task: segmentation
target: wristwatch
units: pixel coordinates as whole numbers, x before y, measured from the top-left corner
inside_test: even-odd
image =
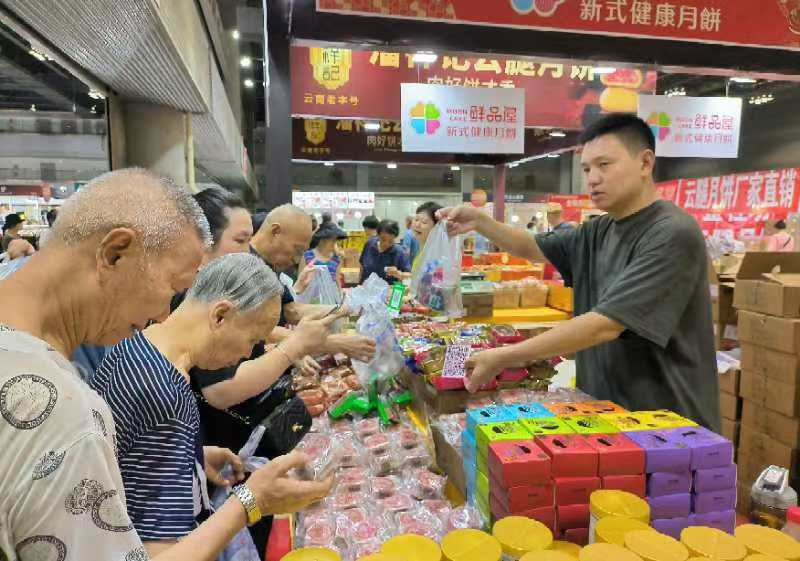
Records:
[[[233,487],[232,493],[242,504],[246,512],[249,526],[251,526],[259,522],[262,517],[262,513],[257,504],[255,496],[251,489],[246,484],[242,483]]]

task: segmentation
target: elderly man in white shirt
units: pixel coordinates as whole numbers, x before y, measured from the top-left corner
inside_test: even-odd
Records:
[[[46,245],[20,270],[0,283],[0,450],[0,559],[27,561],[54,560],[140,561],[148,558],[126,512],[123,486],[115,457],[116,439],[113,419],[105,402],[84,383],[67,359],[82,342],[109,346],[168,315],[171,296],[191,285],[210,237],[200,208],[187,192],[141,169],[115,171],[95,179],[65,204]],[[156,557],[160,561],[213,560],[245,523],[255,523],[262,515],[295,511],[328,494],[333,481],[298,481],[286,475],[290,469],[304,465],[304,456],[296,453],[277,459],[252,475],[215,514],[188,536]]]

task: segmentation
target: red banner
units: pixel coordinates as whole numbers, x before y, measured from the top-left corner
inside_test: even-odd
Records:
[[[705,235],[752,237],[761,235],[765,222],[787,218],[788,214],[797,212],[800,201],[800,168],[785,169],[694,179],[675,180],[658,184],[658,189],[663,198],[670,200],[695,217]]]
[[[575,61],[569,62],[545,59],[526,59],[490,56],[469,57],[444,54],[431,64],[413,64],[411,53],[294,46],[291,51],[292,109],[293,116],[309,116],[390,120],[401,120],[400,83],[422,83],[485,88],[522,88],[526,90],[526,126],[580,129],[604,112],[637,112],[638,93],[655,93],[657,72],[623,68],[611,75],[595,75],[593,64]]]
[[[800,49],[800,0],[492,0],[317,0],[318,11],[409,19],[612,35],[791,49]]]

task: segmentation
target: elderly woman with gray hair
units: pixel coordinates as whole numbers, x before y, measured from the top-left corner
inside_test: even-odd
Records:
[[[189,382],[189,372],[194,366],[209,371],[237,363],[251,354],[253,347],[273,330],[280,316],[282,287],[274,272],[258,257],[243,252],[218,257],[201,269],[182,304],[162,323],[153,325],[117,345],[105,357],[90,384],[109,404],[116,425],[118,459],[126,495],[129,516],[150,555],[154,556],[191,532],[208,512],[208,498],[205,473],[215,484],[232,484],[242,480],[241,462],[230,450],[202,446],[198,406]],[[324,320],[301,322],[297,329],[306,340],[319,341],[325,338],[328,325],[337,318],[334,314]],[[293,351],[279,346],[273,360],[284,361],[283,369],[291,365]],[[222,481],[218,473],[227,461],[234,467],[236,481]]]

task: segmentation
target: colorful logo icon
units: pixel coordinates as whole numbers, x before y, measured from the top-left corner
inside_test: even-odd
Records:
[[[439,108],[434,104],[430,102],[424,103],[420,101],[410,110],[412,128],[420,135],[433,135],[441,127],[441,123],[440,119],[441,115]]]
[[[659,141],[663,141],[670,136],[671,129],[671,118],[665,112],[652,112],[646,122],[649,124],[654,135]]]
[[[512,8],[518,13],[524,15],[534,12],[541,17],[550,17],[554,15],[557,9],[566,0],[510,0]]]

